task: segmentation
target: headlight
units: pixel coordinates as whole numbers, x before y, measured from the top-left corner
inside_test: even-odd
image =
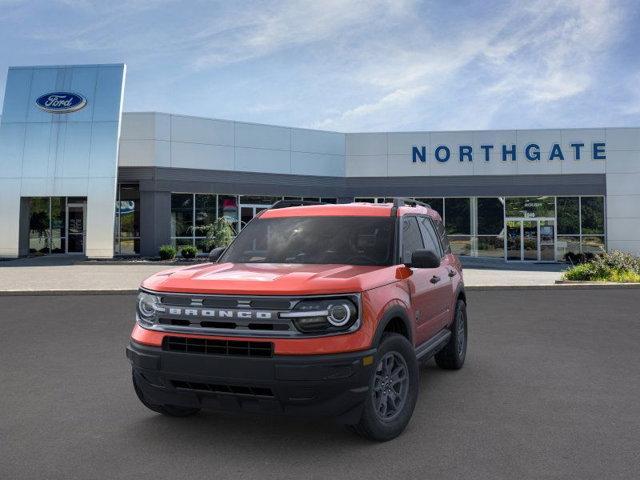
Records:
[[[342,298],[328,298],[324,299],[303,300],[299,302],[295,306],[291,312],[284,312],[280,314],[280,318],[287,318],[291,319],[298,330],[304,333],[329,333],[349,330],[358,321],[358,309],[356,305],[358,299]]]
[[[138,316],[141,321],[148,323],[154,323],[157,311],[163,310],[160,304],[160,300],[158,296],[142,291],[138,294],[137,309]]]

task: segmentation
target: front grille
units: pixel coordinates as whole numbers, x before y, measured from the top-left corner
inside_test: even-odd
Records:
[[[269,388],[252,386],[240,386],[217,384],[213,384],[172,380],[171,383],[174,388],[198,391],[227,394],[260,397],[274,397],[273,391]]]
[[[255,330],[285,332],[290,331],[291,327],[288,320],[276,319],[270,322],[264,321],[260,322],[247,323],[248,321],[238,322],[240,321],[214,321],[198,320],[167,318],[161,317],[157,322],[163,325],[191,327],[191,328],[202,328],[232,330]]]
[[[169,351],[213,355],[232,356],[255,357],[273,357],[273,342],[267,342],[242,341],[228,340],[222,340],[166,336],[163,341],[163,349]]]
[[[281,338],[302,336],[309,334],[299,330],[293,320],[285,314],[294,310],[299,302],[313,300],[315,296],[292,296],[223,295],[197,294],[161,293],[154,322],[144,326],[171,334],[189,334],[230,337],[259,338]],[[359,294],[346,294],[356,305],[360,304]],[[195,351],[207,350],[206,346],[194,345]],[[214,350],[221,351],[223,346],[215,345]],[[317,298],[326,298],[324,295]]]

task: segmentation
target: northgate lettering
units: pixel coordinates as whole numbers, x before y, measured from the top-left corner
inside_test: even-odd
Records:
[[[526,145],[522,151],[518,151],[516,145],[501,145],[499,149],[489,144],[480,146],[481,152],[476,152],[480,159],[490,162],[492,151],[500,152],[502,161],[516,161],[520,152],[527,161],[540,161],[542,156],[539,144],[532,143]],[[571,143],[567,155],[574,160],[581,160],[588,155],[594,160],[606,160],[606,144],[602,142],[594,142],[587,148],[584,143]],[[459,162],[474,161],[473,147],[469,145],[460,145],[457,149],[444,145],[438,145],[433,152],[433,158],[440,163],[448,162],[456,152]],[[412,163],[427,162],[427,146],[412,146]],[[565,160],[566,155],[560,144],[555,143],[549,148],[548,160]]]

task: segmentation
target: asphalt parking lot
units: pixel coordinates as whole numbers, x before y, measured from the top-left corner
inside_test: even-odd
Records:
[[[469,292],[470,341],[466,367],[458,372],[442,372],[431,362],[422,368],[421,391],[413,419],[403,436],[386,444],[374,444],[359,438],[326,421],[204,413],[188,419],[164,418],[145,409],[134,396],[124,349],[132,325],[133,295],[0,297],[0,479],[104,479],[249,478],[272,479],[343,478],[598,479],[637,478],[640,467],[640,294],[638,289],[556,290],[498,290]]]

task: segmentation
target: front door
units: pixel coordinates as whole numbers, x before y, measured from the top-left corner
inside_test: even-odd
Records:
[[[416,345],[423,343],[440,330],[443,312],[443,299],[451,296],[441,289],[451,288],[446,269],[442,266],[436,269],[416,268],[411,268],[412,274],[407,279],[411,301],[411,305],[416,324]],[[406,264],[410,263],[413,251],[425,248],[423,239],[416,216],[404,216],[402,220],[401,239],[401,261]]]
[[[540,261],[556,261],[555,244],[555,220],[539,220],[539,233],[540,255]]]
[[[556,256],[555,249],[555,219],[506,219],[506,228],[505,259],[508,261],[555,261]]]
[[[66,211],[67,219],[67,253],[72,254],[84,254],[85,250],[85,223],[86,218],[85,211],[85,204],[81,203],[68,203]]]

